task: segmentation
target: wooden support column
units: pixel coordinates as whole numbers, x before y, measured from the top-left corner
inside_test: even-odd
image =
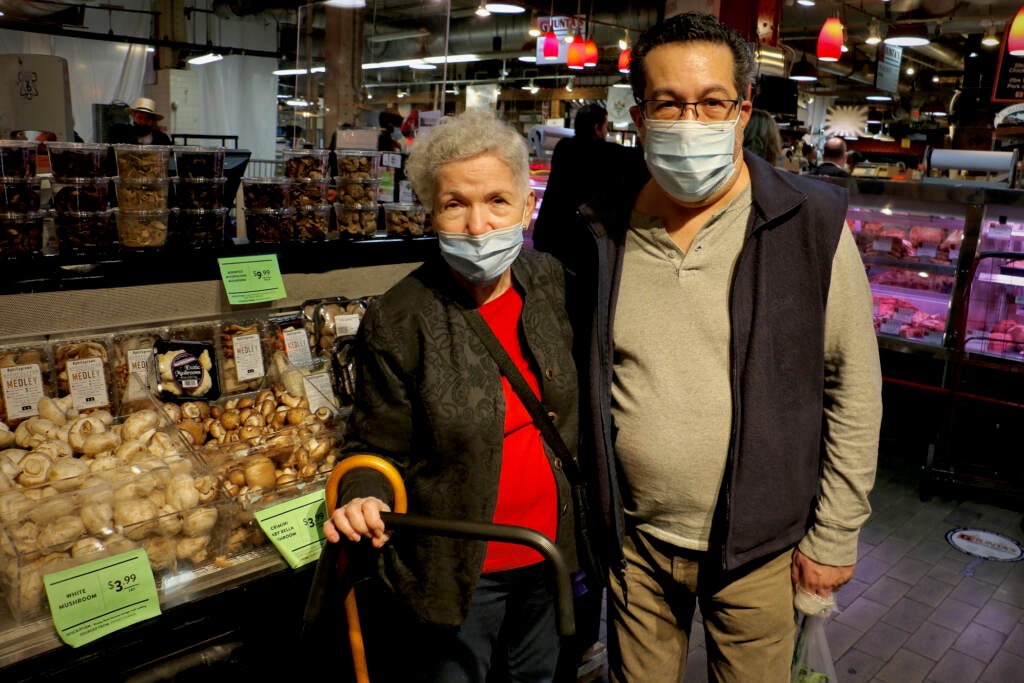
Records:
[[[325,145],[329,142],[331,135],[342,123],[357,125],[362,102],[362,81],[363,11],[325,6],[325,38],[324,49],[326,70],[324,95],[325,115]]]

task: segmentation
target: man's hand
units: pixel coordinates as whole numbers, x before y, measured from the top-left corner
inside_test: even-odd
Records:
[[[795,587],[811,594],[827,597],[850,580],[853,576],[855,565],[845,566],[833,566],[818,563],[803,554],[800,549],[794,550],[791,570],[792,580]]]
[[[363,537],[370,538],[374,547],[381,548],[391,535],[386,529],[379,513],[390,511],[390,507],[378,498],[369,497],[367,498],[355,498],[343,506],[335,509],[330,518],[323,523],[323,531],[328,542],[338,542],[343,535],[351,541],[357,542]]]

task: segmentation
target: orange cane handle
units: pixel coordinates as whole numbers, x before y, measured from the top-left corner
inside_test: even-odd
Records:
[[[327,481],[325,490],[326,504],[326,509],[328,517],[332,514],[337,505],[338,490],[341,479],[345,474],[354,469],[364,467],[373,469],[385,476],[393,490],[394,498],[394,513],[405,513],[407,508],[407,497],[404,483],[397,469],[390,462],[379,456],[367,454],[359,454],[347,457],[337,464],[332,471]]]

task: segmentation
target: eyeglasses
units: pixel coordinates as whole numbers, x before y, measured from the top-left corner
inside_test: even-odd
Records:
[[[730,99],[707,98],[696,102],[688,102],[663,99],[640,100],[639,102],[644,118],[653,120],[668,121],[675,121],[684,119],[687,109],[692,109],[695,118],[699,121],[723,121],[728,119],[742,99]]]

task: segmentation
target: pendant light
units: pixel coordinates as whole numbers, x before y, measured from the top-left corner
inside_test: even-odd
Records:
[[[789,79],[800,82],[813,82],[818,80],[818,75],[816,67],[809,62],[805,52],[800,61],[794,64],[789,75]]]
[[[819,61],[838,61],[842,55],[843,37],[843,26],[838,17],[830,17],[824,23],[819,33],[816,55]]]
[[[567,64],[569,69],[579,70],[584,68],[585,58],[585,42],[578,30],[577,30],[568,48]]]
[[[914,22],[915,23],[897,24],[891,25],[883,42],[889,45],[893,45],[903,47],[918,47],[927,45],[931,42],[928,33],[927,27],[924,23]]]
[[[591,0],[590,6],[590,10],[587,16],[587,22],[586,26],[587,30],[588,38],[585,43],[584,50],[584,67],[592,68],[597,66],[598,58],[598,48],[593,36],[594,27],[592,22],[593,10],[593,0]]]
[[[552,1],[548,19],[548,29],[543,38],[543,57],[546,59],[553,59],[559,57],[559,43],[558,38],[553,29],[553,0]]]
[[[1011,56],[1024,56],[1024,6],[1022,6],[1017,13],[1012,22],[1007,40],[1007,48]]]
[[[618,72],[626,74],[630,73],[631,52],[631,48],[627,47],[621,51],[618,60]]]

